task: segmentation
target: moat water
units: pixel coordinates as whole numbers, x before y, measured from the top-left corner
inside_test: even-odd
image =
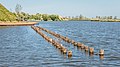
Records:
[[[61,54],[59,50],[46,41],[29,26],[19,26],[3,28],[0,28],[0,67],[120,67],[120,23],[116,22],[113,23],[109,22],[102,22],[96,23],[98,22],[82,21],[69,21],[59,22],[55,21],[57,22],[41,22],[35,26],[39,26],[55,32],[64,36],[66,36],[78,42],[80,42],[88,46],[93,47],[94,47],[95,51],[95,53],[98,53],[100,48],[105,50],[105,54],[103,58],[101,58],[97,55],[89,56],[89,54],[84,52],[83,50],[78,49],[72,45],[63,41],[60,41],[60,43],[73,52],[73,56],[70,58],[66,57],[68,56],[66,55]],[[46,34],[50,37],[54,39],[54,40],[58,40],[59,39],[49,34],[44,32]]]

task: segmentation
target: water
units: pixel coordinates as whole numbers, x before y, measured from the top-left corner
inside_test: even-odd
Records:
[[[95,53],[98,53],[99,49],[103,49],[105,50],[105,54],[103,59],[100,59],[100,57],[96,55],[92,56],[90,56],[86,53],[83,51],[78,49],[72,45],[67,43],[63,41],[59,42],[61,43],[70,50],[72,50],[73,54],[72,58],[68,58],[66,55],[62,55],[59,50],[46,41],[29,26],[13,27],[1,28],[0,31],[0,67],[119,67],[120,65],[120,32],[119,27],[120,29],[120,23],[108,23],[110,22],[104,23],[106,22],[99,23],[84,21],[66,21],[62,22],[41,22],[36,26],[40,26],[55,32],[68,37],[78,42],[84,43],[84,44],[95,48]],[[46,34],[50,37],[54,39],[58,39],[53,36],[44,32]]]

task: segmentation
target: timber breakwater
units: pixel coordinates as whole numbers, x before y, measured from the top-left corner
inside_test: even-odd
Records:
[[[77,42],[69,38],[56,33],[44,28],[36,26],[31,26],[32,30],[33,29],[39,34],[47,41],[57,48],[58,49],[64,54],[65,54],[69,57],[72,57],[72,51],[71,50],[67,50],[69,49],[65,47],[60,43],[54,40],[45,34],[44,35],[43,31],[49,33],[47,34],[51,34],[51,35],[61,39],[62,40],[73,45],[74,46],[75,46],[83,50],[88,53],[89,53],[90,56],[97,55],[101,56],[99,57],[103,59],[104,55],[104,50],[102,49],[100,49],[98,53],[96,53],[94,52],[94,48],[92,47],[90,47],[80,42]]]

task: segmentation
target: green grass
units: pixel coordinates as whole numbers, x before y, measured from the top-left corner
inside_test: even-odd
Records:
[[[0,3],[0,21],[14,21],[16,18],[14,14],[8,10]]]

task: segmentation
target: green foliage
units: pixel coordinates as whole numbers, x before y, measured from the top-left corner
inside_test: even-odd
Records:
[[[51,20],[55,21],[60,20],[58,15],[50,15],[49,18],[50,16]]]
[[[1,4],[0,5],[0,21],[14,21],[16,18],[14,14],[9,11]]]
[[[47,14],[43,14],[42,17],[44,21],[48,21],[50,19],[48,15]]]
[[[34,15],[31,15],[27,13],[21,12],[22,8],[21,5],[17,4],[15,10],[17,12],[13,13],[12,13],[8,10],[1,4],[0,5],[0,21],[15,21],[13,20],[17,21],[15,20],[21,21],[34,20],[47,21],[62,21],[63,19],[61,16],[52,14],[53,15],[44,14],[40,14],[38,13]]]
[[[58,15],[54,15],[42,14],[36,13],[38,14],[32,15],[31,15],[21,12],[21,17],[26,18],[28,20],[35,20],[48,21],[62,21],[64,19]]]

